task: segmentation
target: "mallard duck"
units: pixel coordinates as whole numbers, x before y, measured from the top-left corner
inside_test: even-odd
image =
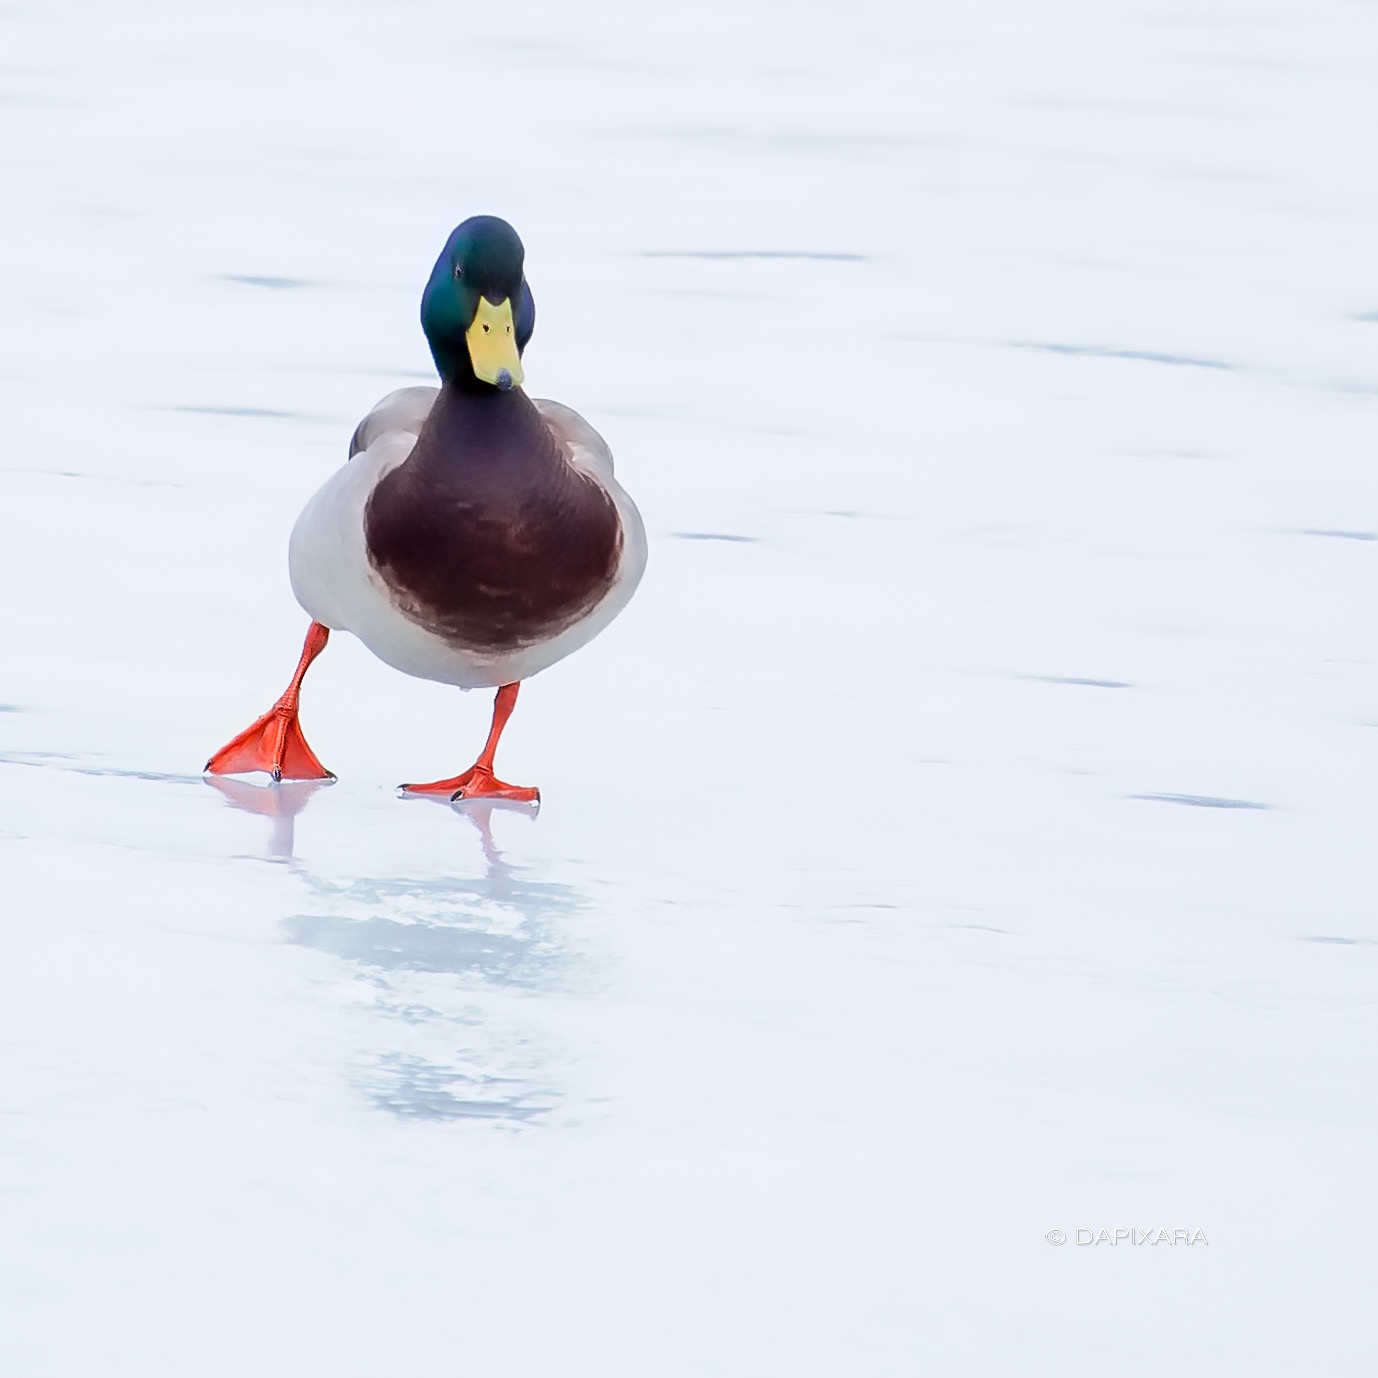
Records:
[[[524,246],[513,228],[500,218],[479,215],[458,226],[446,241],[421,298],[421,321],[442,385],[403,388],[383,398],[355,429],[347,461],[306,504],[290,536],[289,567],[294,595],[312,620],[296,672],[274,707],[210,758],[205,770],[213,775],[265,771],[275,779],[332,779],[305,740],[298,718],[301,681],[333,631],[351,631],[382,661],[410,675],[466,688],[496,688],[491,730],[474,766],[456,777],[399,787],[407,794],[537,801],[539,790],[505,783],[494,772],[494,755],[523,681],[560,660],[595,637],[627,605],[642,575],[648,553],[644,527],[636,507],[615,479],[609,446],[583,418],[565,405],[526,396],[521,357],[534,329],[534,300],[524,275]]]

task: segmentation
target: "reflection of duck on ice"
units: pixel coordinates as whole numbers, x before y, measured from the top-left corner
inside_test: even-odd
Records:
[[[500,997],[505,991],[542,989],[559,978],[571,959],[564,942],[565,924],[590,901],[569,885],[530,879],[525,868],[508,863],[492,838],[492,814],[502,809],[532,817],[529,807],[500,801],[476,801],[452,810],[476,830],[485,862],[475,877],[386,875],[328,878],[291,859],[293,822],[322,786],[320,781],[257,786],[239,780],[212,780],[231,807],[270,818],[272,859],[288,861],[307,893],[303,912],[285,914],[279,927],[286,942],[338,960],[367,993],[367,1006],[386,1022],[369,1026],[354,1075],[357,1086],[376,1107],[405,1118],[494,1120],[513,1124],[541,1114],[558,1099],[547,1049],[524,1021],[512,1028],[513,1005]]]
[[[256,785],[242,780],[211,778],[207,780],[234,809],[270,818],[271,830],[266,853],[268,860],[290,863],[315,894],[365,907],[364,915],[299,916],[289,921],[293,939],[378,965],[461,971],[474,968],[472,942],[481,937],[503,971],[526,970],[522,983],[535,976],[528,968],[544,964],[534,954],[550,950],[549,922],[580,910],[590,902],[581,892],[561,882],[528,879],[526,869],[509,864],[493,838],[492,819],[499,812],[535,818],[532,809],[517,802],[483,799],[449,809],[476,830],[485,865],[483,876],[464,878],[454,876],[366,878],[340,884],[312,874],[293,859],[295,820],[328,781],[301,781]],[[499,936],[516,920],[517,936]],[[389,917],[403,905],[405,922]],[[377,902],[385,901],[389,914],[378,915]]]

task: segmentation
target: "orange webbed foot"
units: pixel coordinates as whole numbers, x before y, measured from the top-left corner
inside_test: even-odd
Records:
[[[263,771],[276,780],[335,780],[335,776],[325,769],[306,741],[295,710],[277,704],[273,709],[261,717],[214,754],[206,764],[205,774],[228,775]]]
[[[447,798],[454,803],[474,799],[498,799],[529,803],[539,803],[540,794],[537,788],[511,785],[497,779],[491,770],[481,765],[476,765],[459,776],[425,784],[405,784],[399,787],[401,793],[406,796]]]

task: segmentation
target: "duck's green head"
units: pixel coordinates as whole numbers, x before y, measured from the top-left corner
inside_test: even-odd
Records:
[[[453,231],[435,265],[422,297],[421,322],[442,379],[472,389],[506,391],[524,381],[520,357],[534,330],[534,301],[524,278],[524,247],[514,229],[500,217],[478,216],[466,220]]]

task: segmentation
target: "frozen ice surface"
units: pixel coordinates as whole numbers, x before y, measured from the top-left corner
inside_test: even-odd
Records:
[[[1378,929],[1374,917],[1378,351],[1378,6],[1347,0],[630,5],[24,3],[1,14],[0,645],[0,1087],[0,1371],[27,1378],[418,1373],[648,1375],[1371,1374]],[[431,370],[416,318],[423,277],[454,222],[488,210],[521,229],[540,312],[529,384],[578,407],[608,436],[653,537],[641,594],[608,634],[525,690],[499,765],[546,792],[539,818],[396,800],[396,782],[462,769],[483,738],[488,700],[402,679],[338,636],[306,682],[305,727],[339,785],[272,792],[197,777],[207,753],[269,704],[293,666],[304,626],[285,579],[286,532],[374,400]],[[1207,1245],[1077,1245],[1077,1228],[1203,1229]]]

